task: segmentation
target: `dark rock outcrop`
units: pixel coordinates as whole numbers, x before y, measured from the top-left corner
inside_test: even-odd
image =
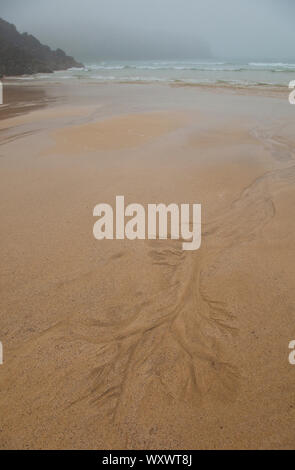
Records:
[[[83,67],[83,64],[78,62],[72,57],[67,55],[60,49],[53,51],[48,46],[41,44],[39,40],[27,33],[20,34],[14,25],[7,22],[0,18],[0,76],[7,76],[40,73],[50,73],[54,71],[67,69],[73,67]]]

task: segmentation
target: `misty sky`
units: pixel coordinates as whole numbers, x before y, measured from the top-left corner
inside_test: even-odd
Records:
[[[15,24],[21,32],[28,31],[53,48],[59,47],[82,61],[90,61],[112,59],[184,59],[210,56],[218,58],[286,59],[295,61],[295,30],[294,26],[295,0],[68,0],[0,0],[0,17]]]

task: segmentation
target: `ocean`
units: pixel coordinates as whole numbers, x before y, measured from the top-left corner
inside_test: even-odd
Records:
[[[101,82],[156,82],[179,83],[195,85],[222,85],[250,87],[257,86],[288,86],[289,82],[295,79],[295,63],[271,62],[213,61],[197,60],[175,61],[107,61],[89,64],[82,68],[70,69],[66,71],[60,71],[53,74],[37,74],[33,78],[39,80],[64,80],[68,79],[87,80]],[[33,77],[22,77],[21,79],[30,79]]]

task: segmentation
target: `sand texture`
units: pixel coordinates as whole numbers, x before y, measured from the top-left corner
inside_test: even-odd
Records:
[[[142,85],[85,85],[78,87],[52,86],[44,92],[49,99],[37,108],[17,115],[4,110],[0,116],[1,220],[1,260],[0,337],[4,351],[4,363],[0,368],[0,448],[5,449],[228,449],[295,448],[295,368],[288,363],[288,343],[295,338],[294,304],[295,254],[294,245],[295,163],[294,110],[285,96],[246,95],[181,87]],[[184,253],[180,241],[174,240],[95,240],[93,236],[93,208],[99,203],[115,204],[115,195],[125,195],[126,203],[201,203],[203,213],[201,250]]]

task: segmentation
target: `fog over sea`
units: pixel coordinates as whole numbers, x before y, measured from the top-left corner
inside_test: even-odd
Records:
[[[207,60],[164,61],[157,60],[153,61],[103,61],[86,65],[82,68],[56,72],[52,74],[38,74],[32,77],[20,77],[20,79],[53,80],[61,80],[72,79],[102,82],[156,82],[179,83],[198,85],[216,85],[221,84],[233,86],[288,86],[289,82],[295,79],[295,63],[279,62],[266,62]]]

